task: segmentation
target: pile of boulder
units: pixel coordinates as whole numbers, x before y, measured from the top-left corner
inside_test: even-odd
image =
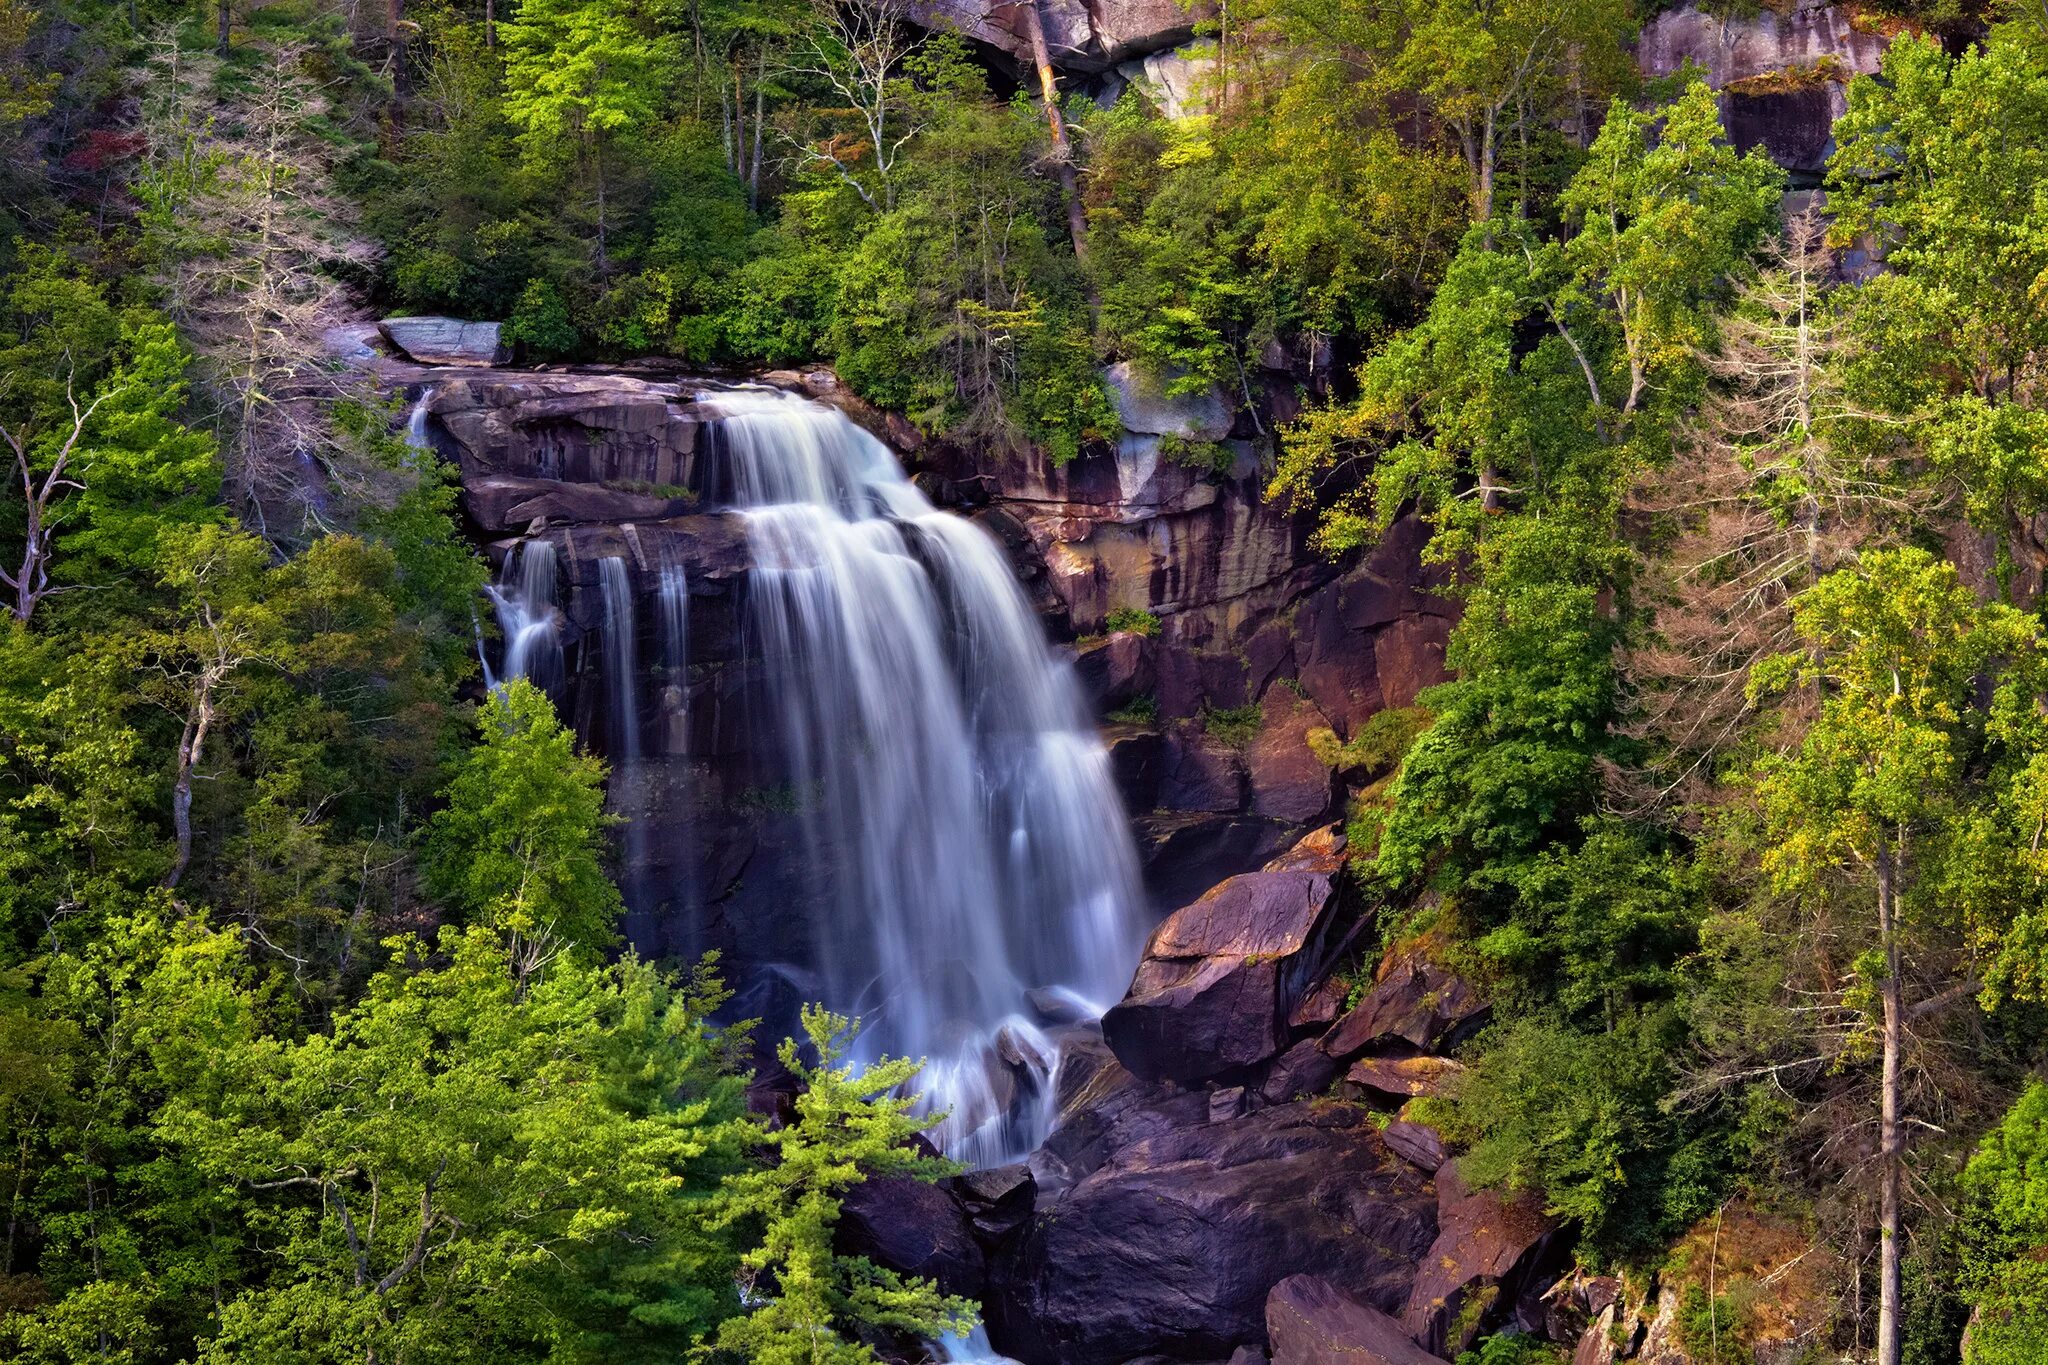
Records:
[[[1569,1248],[1535,1199],[1466,1186],[1434,1128],[1402,1113],[1456,1069],[1450,1054],[1487,1021],[1488,1005],[1420,942],[1395,946],[1370,980],[1346,987],[1330,970],[1350,954],[1362,913],[1343,867],[1344,837],[1335,827],[1317,830],[1258,870],[1230,878],[1166,918],[1153,934],[1129,992],[1099,1023],[1069,1029],[1057,1079],[1060,1123],[1030,1160],[920,1189],[863,1191],[841,1228],[850,1249],[981,1298],[995,1348],[1027,1365],[1165,1365],[1169,1362],[1422,1365],[1451,1359],[1488,1331],[1543,1329]]]

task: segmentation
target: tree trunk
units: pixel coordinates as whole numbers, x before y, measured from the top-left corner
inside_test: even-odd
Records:
[[[409,84],[404,43],[402,33],[405,0],[387,0],[387,37],[392,65],[394,111],[407,94]],[[397,124],[402,122],[394,112],[393,123]]]
[[[595,248],[596,252],[596,272],[600,281],[607,281],[609,277],[609,264],[607,244],[607,197],[606,170],[603,143],[598,141],[594,154],[596,174],[597,211]]]
[[[216,51],[218,55],[225,56],[229,53],[232,21],[231,0],[217,0],[217,40]]]
[[[163,878],[162,886],[167,889],[176,888],[190,864],[193,839],[191,814],[194,778],[214,716],[214,675],[210,668],[201,675],[178,747],[172,806],[176,852],[175,862]]]
[[[748,176],[748,202],[750,210],[758,211],[760,176],[763,157],[764,99],[766,59],[766,42],[760,45],[757,54],[757,67],[754,109],[754,129]]]
[[[1877,1341],[1878,1365],[1900,1365],[1902,1340],[1900,1314],[1902,1293],[1901,1232],[1902,1129],[1900,1121],[1901,1057],[1903,1026],[1901,1003],[1901,959],[1898,940],[1895,850],[1889,845],[1880,845],[1877,858],[1879,919],[1884,968],[1881,987],[1883,1019],[1880,1133],[1880,1295]]]
[[[1021,11],[1039,77],[1042,104],[1047,118],[1054,157],[1066,206],[1070,236],[1077,260],[1087,260],[1087,226],[1084,207],[1081,201],[1070,143],[1059,108],[1056,81],[1044,32],[1038,0],[1027,0]]]

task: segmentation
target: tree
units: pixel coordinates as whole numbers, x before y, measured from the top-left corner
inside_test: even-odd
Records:
[[[1879,1365],[1900,1365],[1904,1173],[1910,1117],[1903,1109],[1910,1024],[1975,989],[1943,975],[1939,943],[1965,912],[1951,892],[1969,865],[1996,851],[1969,837],[1972,807],[1985,799],[1985,773],[2028,760],[2040,748],[2043,653],[2037,622],[2004,606],[1980,607],[1951,566],[1920,550],[1873,551],[1855,568],[1836,571],[1800,597],[1793,611],[1802,650],[1763,663],[1753,673],[1754,693],[1795,685],[1819,693],[1813,720],[1795,749],[1762,762],[1755,777],[1767,841],[1763,864],[1780,891],[1823,900],[1831,887],[1868,908],[1860,954],[1840,996],[1859,1045],[1873,1045],[1879,1059],[1877,1167],[1880,1251]],[[1919,1000],[1908,1000],[1908,989],[1931,970],[1935,977]]]
[[[1871,362],[1856,376],[1873,404],[1920,425],[1927,454],[1978,530],[1994,538],[1999,580],[2008,587],[2012,566],[2008,541],[2014,524],[2048,503],[2048,471],[2039,454],[2048,443],[2048,414],[2041,407],[2042,357],[2048,354],[2048,294],[2038,284],[2048,270],[2048,210],[2035,190],[2048,174],[2048,70],[2025,44],[2008,33],[1951,58],[1932,37],[1903,39],[1888,48],[1880,77],[1853,80],[1828,173],[1837,234],[1845,242],[1858,234],[1883,242],[1888,269],[1862,289],[1856,326],[1869,339]]]
[[[1825,221],[1808,209],[1768,243],[1759,272],[1743,282],[1700,358],[1711,382],[1699,410],[1680,425],[1677,458],[1646,470],[1632,496],[1633,507],[1658,519],[1662,535],[1646,565],[1654,630],[1634,642],[1626,665],[1642,707],[1630,729],[1659,747],[1650,760],[1656,786],[1638,798],[1652,804],[1695,791],[1716,757],[1739,738],[1750,713],[1744,692],[1751,667],[1793,643],[1791,599],[1872,543],[1893,536],[1922,508],[1889,427],[1849,396],[1849,370],[1861,360],[1846,317],[1852,301],[1828,286],[1836,260],[1824,243]]]
[[[321,134],[330,110],[328,98],[307,69],[313,49],[300,43],[268,51],[269,73],[247,100],[224,109],[209,91],[217,73],[213,60],[185,54],[170,35],[154,43],[145,67],[141,122],[150,152],[136,187],[144,205],[143,222],[171,314],[204,361],[204,373],[218,408],[227,483],[260,530],[267,530],[265,503],[291,497],[317,523],[320,499],[305,483],[324,450],[326,428],[301,400],[326,388],[328,349],[322,333],[343,315],[337,269],[367,265],[372,248],[352,231],[353,208],[333,189]]]
[[[832,1237],[845,1191],[865,1178],[939,1178],[959,1168],[920,1154],[912,1142],[944,1116],[918,1113],[922,1097],[905,1091],[923,1063],[887,1057],[865,1067],[847,1059],[858,1024],[814,1006],[805,1006],[801,1020],[816,1061],[806,1063],[795,1040],[784,1040],[777,1055],[802,1084],[794,1122],[760,1135],[776,1160],[728,1179],[726,1218],[758,1221],[764,1229],[761,1243],[742,1257],[763,1300],[752,1313],[726,1321],[717,1337],[719,1349],[753,1365],[856,1365],[877,1360],[871,1347],[846,1340],[845,1333],[874,1329],[926,1338],[964,1333],[973,1325],[973,1304],[941,1293],[929,1281],[907,1277],[833,1250]]]
[[[2029,1086],[1995,1128],[1987,1134],[1963,1172],[1961,1184],[1969,1200],[1962,1219],[1963,1291],[1972,1311],[1963,1355],[1964,1365],[2023,1365],[2048,1354],[2048,1266],[2041,1253],[2048,1245],[2048,1086],[2037,1082]]]
[[[492,693],[478,718],[479,740],[448,789],[448,805],[431,820],[424,849],[426,882],[433,893],[501,936],[515,981],[523,985],[562,958],[591,960],[614,941],[620,895],[605,871],[604,766],[596,757],[576,752],[574,735],[558,721],[546,695],[524,680],[513,680]]]
[[[608,155],[615,142],[647,125],[658,113],[662,88],[675,60],[672,41],[658,33],[640,11],[599,0],[522,0],[515,19],[498,26],[506,53],[504,107],[506,117],[521,130],[521,142],[530,163],[555,165],[568,147],[590,166],[595,188],[595,262],[600,281],[611,276]]]
[[[870,210],[880,212],[895,206],[897,166],[920,126],[907,107],[909,89],[902,66],[918,46],[907,0],[849,0],[848,4],[816,0],[809,23],[800,31],[790,55],[790,76],[818,82],[855,125],[853,136],[829,128],[820,136],[792,140],[793,149],[805,162],[828,170],[840,183],[853,190]]]

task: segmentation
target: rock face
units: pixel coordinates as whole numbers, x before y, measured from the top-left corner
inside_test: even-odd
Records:
[[[1129,59],[1175,47],[1191,39],[1197,23],[1214,16],[1214,7],[1205,0],[1186,7],[1173,0],[1035,0],[1052,61],[1061,71],[1096,74]],[[1023,71],[1034,65],[1022,4],[1015,0],[914,0],[909,13],[925,27],[951,30],[996,51]]]
[[[1351,1298],[1320,1276],[1303,1274],[1288,1277],[1273,1288],[1265,1309],[1273,1365],[1444,1365],[1440,1358],[1420,1348],[1404,1334],[1399,1321]]]
[[[1128,994],[1103,1017],[1104,1038],[1121,1063],[1140,1079],[1196,1082],[1263,1063],[1286,1046],[1287,1017],[1306,988],[1333,914],[1333,880],[1342,864],[1335,849],[1320,858],[1304,858],[1295,868],[1276,866],[1231,878],[1163,922],[1151,937]]]
[[[1765,5],[1747,17],[1721,18],[1691,3],[1668,9],[1645,22],[1637,51],[1644,75],[1657,78],[1679,72],[1688,61],[1704,69],[1708,83],[1721,94],[1723,120],[1737,148],[1761,146],[1798,179],[1816,182],[1833,150],[1831,124],[1846,108],[1845,84],[1853,75],[1877,71],[1889,39],[1847,6],[1800,0],[1784,11]]]
[[[504,363],[511,355],[500,339],[500,324],[493,322],[475,322],[437,316],[387,318],[378,323],[378,331],[387,342],[408,358],[423,365],[487,366]]]
[[[1117,1365],[1147,1351],[1187,1360],[1220,1359],[1265,1337],[1264,1305],[1272,1284],[1308,1268],[1381,1312],[1399,1307],[1420,1256],[1434,1236],[1434,1203],[1429,1178],[1390,1153],[1364,1110],[1303,1102],[1147,1135],[1128,1144],[1033,1220],[1018,1245],[994,1271],[988,1321],[997,1347],[1030,1363]]]

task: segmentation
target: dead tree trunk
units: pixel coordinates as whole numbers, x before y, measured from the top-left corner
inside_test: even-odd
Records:
[[[1053,153],[1066,205],[1070,235],[1077,260],[1087,259],[1087,226],[1084,207],[1081,200],[1071,146],[1059,107],[1055,76],[1044,32],[1038,0],[1026,0],[1022,7],[1022,15],[1039,77],[1041,97],[1048,123]]]

